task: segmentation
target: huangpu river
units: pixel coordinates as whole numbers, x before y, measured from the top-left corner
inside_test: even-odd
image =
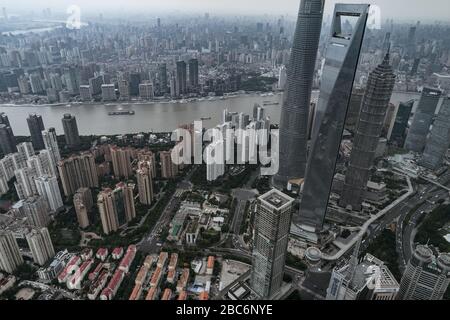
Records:
[[[106,135],[145,132],[168,132],[174,130],[180,125],[189,123],[202,118],[211,118],[203,120],[203,126],[208,129],[222,122],[223,109],[227,109],[231,112],[241,112],[252,115],[253,106],[256,102],[266,109],[266,115],[270,117],[272,123],[279,124],[282,94],[243,94],[235,96],[222,98],[216,97],[193,101],[174,102],[126,103],[119,102],[100,104],[81,103],[77,104],[39,105],[22,105],[18,106],[8,105],[0,105],[0,112],[4,112],[8,115],[12,129],[15,135],[30,135],[26,119],[30,113],[36,113],[42,116],[45,128],[54,127],[58,134],[63,134],[61,119],[66,112],[76,116],[79,131],[81,135],[93,134],[98,135]],[[417,99],[421,96],[417,93],[403,93],[397,92],[392,95],[391,102],[395,104],[412,99]],[[135,115],[108,115],[109,112],[119,110],[133,110]],[[312,100],[317,100],[318,91],[313,91]]]

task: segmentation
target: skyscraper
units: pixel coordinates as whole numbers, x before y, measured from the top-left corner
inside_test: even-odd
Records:
[[[79,225],[82,229],[88,227],[90,223],[88,214],[91,210],[93,206],[92,194],[89,188],[79,188],[73,197],[73,201]]]
[[[27,218],[27,225],[35,227],[47,227],[50,222],[49,211],[48,205],[45,198],[41,196],[33,196],[24,200],[21,204],[23,206],[22,210]]]
[[[324,0],[301,0],[290,60],[287,72],[287,78],[280,119],[280,136],[279,169],[278,173],[274,178],[274,184],[281,188],[286,187],[287,183],[290,179],[304,177],[307,160],[307,125],[310,105],[310,101],[313,78],[317,53],[321,30],[324,6]]]
[[[12,130],[10,126],[5,124],[0,124],[0,147],[4,155],[11,153],[13,153],[17,151],[16,146],[16,140]]]
[[[36,186],[38,194],[44,197],[49,205],[49,209],[54,212],[58,211],[59,209],[63,207],[63,202],[61,196],[61,194],[56,176],[43,175],[35,179]]]
[[[136,173],[137,181],[139,196],[139,201],[143,204],[150,205],[154,198],[153,189],[152,165],[152,163],[148,161],[139,161],[138,166]]]
[[[72,147],[79,146],[81,143],[77,125],[75,116],[74,116],[70,114],[64,114],[62,121],[63,128],[66,142],[67,145]]]
[[[176,64],[176,95],[179,96],[186,93],[187,91],[187,83],[186,85],[187,80],[186,73],[187,75],[186,64],[184,61],[178,61]]]
[[[369,75],[365,94],[362,103],[350,159],[350,163],[346,174],[344,186],[340,201],[340,205],[344,207],[350,205],[355,210],[361,210],[362,197],[368,182],[370,171],[381,134],[385,117],[395,82],[395,76],[389,62],[389,53],[387,53],[382,63],[375,68]]]
[[[44,149],[44,142],[42,136],[42,131],[45,130],[42,118],[40,115],[34,114],[30,114],[27,120],[33,146],[35,150],[39,150]]]
[[[425,245],[417,245],[408,263],[400,283],[400,290],[398,298],[401,300],[441,300],[450,282],[450,254],[446,253],[441,253],[436,257],[431,248]]]
[[[250,282],[252,288],[260,298],[265,299],[270,298],[280,290],[282,284],[290,229],[292,209],[294,199],[275,189],[272,189],[258,198],[255,220],[255,232],[252,259],[251,279]]]
[[[27,242],[32,254],[34,262],[41,266],[43,266],[49,259],[54,257],[55,253],[53,245],[47,228],[32,228],[30,232],[26,234],[26,238]]]
[[[420,164],[425,167],[434,170],[438,168],[442,164],[445,154],[447,151],[450,144],[450,97],[446,97],[443,102],[441,106],[440,110],[434,122],[423,153]]]
[[[57,165],[65,196],[69,196],[75,193],[80,187],[98,187],[99,185],[97,171],[94,156],[90,153],[84,153],[78,156],[74,156],[60,161]]]
[[[405,141],[406,135],[406,131],[411,113],[414,104],[414,100],[411,100],[407,102],[400,102],[395,119],[394,124],[391,131],[388,135],[389,141],[399,147],[403,147]]]
[[[113,169],[115,176],[120,177],[129,178],[132,174],[132,168],[131,164],[133,153],[133,149],[129,148],[121,148],[114,146],[110,148],[111,157],[113,166]]]
[[[189,84],[191,89],[195,89],[198,87],[199,81],[198,61],[197,59],[191,59],[188,61],[189,71]]]
[[[177,174],[178,176],[178,166],[172,162],[171,155],[171,150],[169,151],[161,151],[159,152],[161,164],[161,177],[169,179],[170,178],[174,178]]]
[[[133,192],[135,185],[122,183],[117,184],[114,190],[109,189],[105,189],[98,194],[97,204],[102,223],[103,231],[106,234],[117,231],[120,226],[134,219],[136,215],[135,210]]]
[[[13,273],[17,268],[19,266],[24,262],[20,252],[19,247],[16,240],[11,232],[6,230],[0,230],[0,270],[4,271],[8,273]]]
[[[166,93],[167,91],[168,82],[167,81],[167,70],[166,65],[167,64],[163,63],[158,66],[158,77],[160,88],[161,93]]]
[[[308,162],[305,181],[299,214],[293,216],[293,233],[302,233],[298,226],[306,226],[308,231],[321,231],[326,213],[329,195],[340,145],[357,66],[369,11],[369,5],[345,4],[336,4],[331,29],[331,33],[327,49],[325,64],[323,70],[319,99],[317,107],[315,123],[313,130],[312,146]],[[351,33],[341,30],[341,23],[346,16],[352,16],[357,20]]]
[[[405,149],[416,152],[422,152],[425,146],[427,136],[434,117],[437,106],[441,96],[441,92],[440,90],[428,88],[424,87],[420,98],[418,106],[416,111],[411,125],[408,132],[405,143]]]
[[[57,136],[56,133],[55,128],[52,127],[45,131],[42,131],[42,134],[44,142],[45,149],[49,151],[52,158],[53,163],[56,165],[61,159],[61,157],[57,140]]]

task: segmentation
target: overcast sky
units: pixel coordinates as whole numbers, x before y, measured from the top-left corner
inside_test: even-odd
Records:
[[[253,14],[257,15],[266,14],[276,15],[283,14],[296,15],[300,0],[38,0],[2,0],[0,6],[6,7],[10,14],[23,10],[40,12],[43,8],[48,7],[55,11],[64,11],[70,4],[77,4],[85,12],[130,12],[151,12],[155,13],[179,11],[186,12],[208,12],[212,15],[224,14]],[[450,22],[450,0],[444,0],[339,0],[326,0],[326,14],[331,13],[335,3],[367,3],[379,5],[383,19],[388,18],[396,18],[402,20],[419,19],[423,21],[433,21],[438,20]]]

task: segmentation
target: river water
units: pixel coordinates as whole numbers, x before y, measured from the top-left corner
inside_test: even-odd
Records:
[[[58,134],[63,134],[61,119],[65,113],[76,115],[79,132],[83,135],[93,134],[97,135],[108,134],[117,134],[147,132],[165,132],[172,131],[180,125],[190,123],[201,118],[212,118],[203,122],[203,127],[208,128],[213,127],[221,122],[223,110],[227,109],[231,112],[242,112],[252,115],[253,105],[258,102],[262,107],[265,101],[276,102],[280,104],[264,105],[266,115],[270,116],[272,123],[279,123],[282,94],[277,94],[270,96],[262,96],[258,94],[251,94],[212,100],[195,101],[183,103],[166,102],[131,104],[122,103],[94,104],[83,104],[40,106],[36,105],[22,106],[0,105],[0,112],[5,112],[8,116],[15,135],[29,135],[26,119],[29,113],[36,113],[42,116],[45,128],[55,127]],[[390,102],[397,104],[401,101],[406,101],[419,98],[419,94],[413,93],[394,93]],[[124,115],[108,116],[109,111],[121,110],[135,110],[135,115]],[[314,91],[312,99],[317,99],[318,91]]]

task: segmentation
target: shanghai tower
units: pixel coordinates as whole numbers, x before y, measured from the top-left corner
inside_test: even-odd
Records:
[[[307,131],[311,92],[317,54],[321,30],[324,5],[324,0],[302,0],[300,5],[288,70],[288,76],[284,94],[280,120],[280,138],[279,170],[273,181],[276,186],[280,188],[285,188],[289,179],[304,178],[307,160]]]
[[[389,53],[387,53],[382,63],[371,72],[369,76],[366,91],[363,99],[352,151],[351,154],[349,167],[346,174],[344,187],[339,204],[343,207],[351,205],[353,210],[360,210],[363,196],[369,177],[370,171],[378,144],[387,110],[395,82],[395,76],[389,62]]]

